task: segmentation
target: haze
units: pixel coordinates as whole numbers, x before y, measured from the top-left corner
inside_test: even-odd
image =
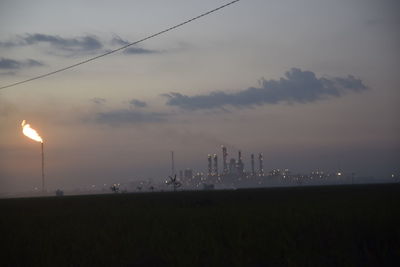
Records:
[[[264,153],[264,169],[287,168],[299,172],[307,172],[317,169],[335,170],[340,169],[361,175],[381,177],[399,174],[400,143],[399,106],[399,4],[394,0],[373,1],[359,0],[325,1],[318,0],[288,1],[242,0],[236,4],[188,25],[115,54],[50,77],[0,91],[0,193],[28,191],[40,186],[40,145],[22,135],[20,123],[25,118],[44,138],[46,158],[46,178],[48,189],[85,187],[89,185],[150,179],[160,181],[170,174],[170,151],[175,151],[176,169],[190,168],[204,172],[207,167],[207,153],[220,153],[220,145],[226,145],[232,157],[240,148],[248,168],[251,153]],[[0,3],[0,86],[48,72],[134,41],[183,21],[227,2],[206,0],[135,1],[30,1],[6,0]]]

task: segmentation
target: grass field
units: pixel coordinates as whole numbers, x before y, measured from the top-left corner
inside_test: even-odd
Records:
[[[2,250],[0,266],[396,266],[400,266],[400,185],[370,185],[262,189],[227,191],[179,192],[77,196],[12,199],[0,199],[0,222]]]

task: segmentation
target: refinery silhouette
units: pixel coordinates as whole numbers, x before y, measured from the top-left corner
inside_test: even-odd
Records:
[[[231,154],[228,153],[227,147],[222,145],[221,147],[222,163],[217,153],[210,153],[204,157],[204,170],[198,170],[190,168],[176,168],[175,156],[174,151],[170,151],[170,169],[163,177],[147,178],[135,176],[128,180],[114,179],[111,183],[97,184],[91,184],[80,186],[73,188],[57,188],[47,190],[44,192],[37,187],[32,191],[2,196],[6,197],[44,195],[54,195],[58,196],[69,195],[114,193],[140,193],[149,192],[178,191],[205,190],[234,190],[242,188],[292,187],[306,186],[329,185],[373,184],[384,183],[400,183],[399,175],[391,174],[387,177],[359,176],[354,172],[348,171],[338,168],[334,171],[326,171],[321,169],[317,169],[308,173],[303,173],[293,172],[287,168],[278,168],[265,169],[263,153],[260,152],[256,154],[252,153],[248,155],[249,162],[246,161],[247,155],[243,156],[242,151],[238,150]]]
[[[318,169],[306,174],[291,172],[288,168],[264,170],[264,159],[262,153],[250,154],[249,168],[247,170],[242,154],[241,150],[237,150],[237,158],[233,157],[229,157],[228,151],[226,146],[221,146],[222,154],[222,164],[219,166],[219,159],[217,153],[211,153],[207,155],[207,167],[206,171],[195,171],[191,168],[181,169],[177,172],[175,170],[174,151],[171,151],[171,175],[178,175],[178,180],[182,185],[182,189],[189,190],[235,189],[240,188],[287,186],[326,185],[365,183],[371,183],[390,182],[397,181],[397,177],[393,174],[389,177],[379,177],[379,179],[372,177],[365,177],[357,176],[355,172],[346,172],[339,168],[336,171],[330,172]]]

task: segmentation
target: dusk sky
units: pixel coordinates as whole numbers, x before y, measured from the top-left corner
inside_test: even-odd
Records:
[[[288,168],[294,172],[308,172],[318,169],[333,171],[340,169],[362,176],[387,176],[400,173],[400,128],[399,119],[400,5],[397,0],[280,0],[244,0],[172,31],[84,65],[39,80],[0,90],[0,193],[28,191],[40,186],[40,144],[25,137],[21,130],[21,121],[25,119],[44,139],[47,189],[84,187],[89,185],[150,179],[160,181],[170,174],[170,150],[175,151],[176,169],[190,168],[205,172],[209,153],[221,155],[220,146],[227,145],[229,157],[236,157],[238,149],[242,150],[245,168],[249,167],[250,153],[263,153],[265,171],[275,168]],[[224,0],[58,1],[1,0],[0,8],[0,87],[64,67],[130,43],[184,21],[228,2]]]

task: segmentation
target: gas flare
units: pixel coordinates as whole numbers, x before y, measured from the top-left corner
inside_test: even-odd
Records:
[[[32,129],[29,123],[28,125],[24,119],[21,124],[23,131],[22,129],[24,135],[38,142],[44,143],[43,142],[43,140],[39,135],[36,130]]]

